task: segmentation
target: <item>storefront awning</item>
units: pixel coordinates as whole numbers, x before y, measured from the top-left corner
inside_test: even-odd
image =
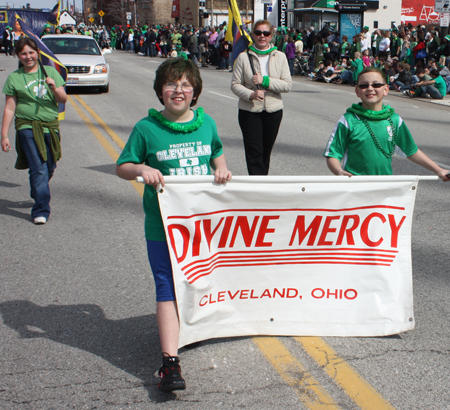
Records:
[[[287,12],[302,13],[338,13],[338,11],[330,8],[325,9],[323,8],[318,8],[312,7],[310,8],[300,8],[288,9]]]

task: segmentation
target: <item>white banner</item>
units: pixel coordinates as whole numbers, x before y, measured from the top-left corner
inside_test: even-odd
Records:
[[[236,177],[225,186],[213,185],[213,177],[166,177],[166,187],[158,194],[171,255],[180,320],[180,347],[199,340],[221,337],[252,335],[341,336],[384,336],[414,329],[410,235],[418,176],[390,177]]]

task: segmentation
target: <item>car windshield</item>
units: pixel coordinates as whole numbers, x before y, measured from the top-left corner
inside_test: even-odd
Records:
[[[86,55],[101,55],[101,52],[94,39],[78,39],[75,35],[74,38],[43,38],[42,40],[49,49],[55,54],[63,54]]]

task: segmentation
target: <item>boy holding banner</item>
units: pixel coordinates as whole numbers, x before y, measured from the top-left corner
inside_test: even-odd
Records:
[[[231,173],[227,167],[220,140],[214,120],[205,113],[200,106],[195,112],[189,108],[195,105],[202,90],[202,81],[198,68],[192,61],[178,58],[163,62],[155,73],[154,89],[164,109],[160,112],[150,108],[148,116],[136,124],[124,149],[117,162],[116,172],[119,177],[130,181],[141,175],[146,183],[144,192],[145,232],[149,259],[155,282],[157,297],[157,319],[163,359],[163,364],[158,373],[160,378],[159,388],[163,391],[185,390],[185,382],[181,375],[178,353],[179,324],[171,263],[156,190],[158,184],[164,185],[164,175],[210,175],[210,164],[215,170],[214,177],[216,183],[223,184],[231,179]]]
[[[440,167],[420,150],[416,145],[409,130],[399,115],[395,113],[393,108],[383,105],[383,98],[389,93],[389,87],[382,72],[374,67],[367,67],[358,76],[355,91],[356,95],[361,99],[361,103],[352,105],[338,122],[330,137],[324,153],[329,169],[336,175],[392,175],[392,156],[394,152],[435,173],[445,181],[449,181],[450,171]]]

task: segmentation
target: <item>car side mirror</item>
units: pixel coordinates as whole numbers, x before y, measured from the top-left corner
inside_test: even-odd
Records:
[[[113,53],[112,52],[112,50],[108,48],[109,49],[103,49],[102,51],[102,55],[109,54]]]

